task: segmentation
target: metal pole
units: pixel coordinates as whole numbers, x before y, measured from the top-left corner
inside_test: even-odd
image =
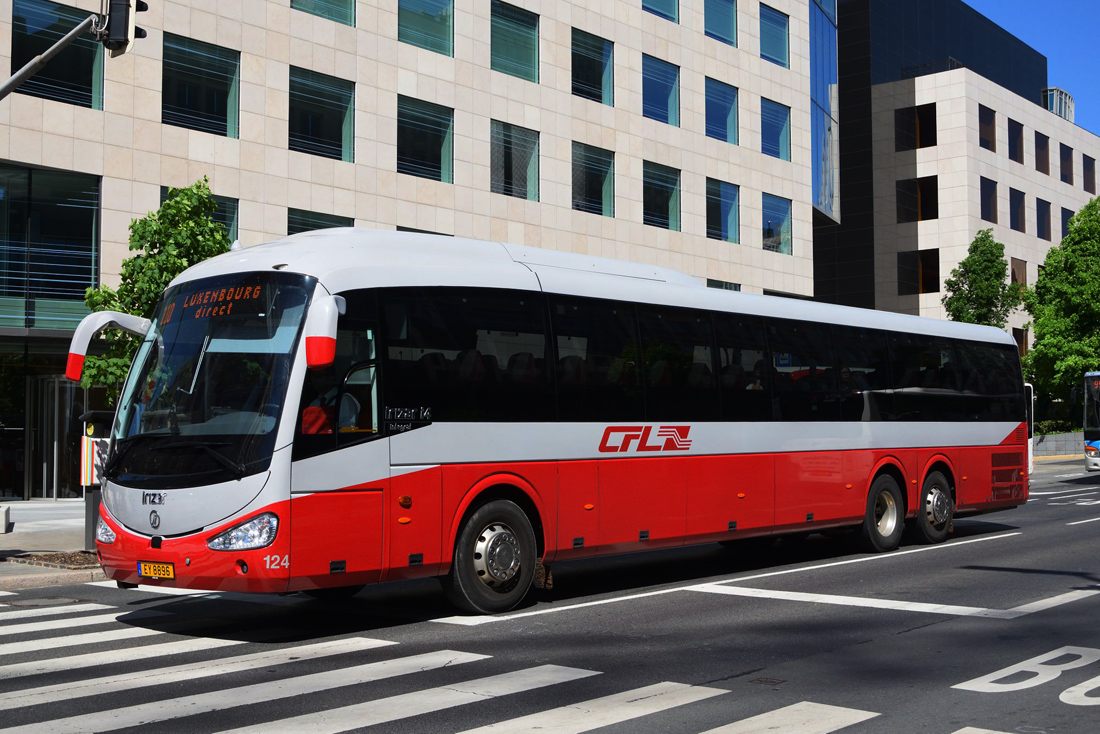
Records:
[[[25,81],[36,73],[57,54],[90,29],[94,29],[98,19],[97,15],[92,15],[75,27],[66,35],[46,51],[33,59],[9,79],[0,85],[0,100],[5,98]]]

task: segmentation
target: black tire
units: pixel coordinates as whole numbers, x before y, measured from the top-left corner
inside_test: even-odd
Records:
[[[351,585],[353,586],[333,587],[316,589],[303,591],[305,595],[318,600],[343,600],[350,599],[361,591],[365,585]]]
[[[923,484],[920,502],[914,523],[915,533],[920,541],[931,544],[943,542],[947,537],[951,529],[955,506],[951,492],[951,487],[945,476],[940,471],[934,471],[927,476]]]
[[[505,612],[517,606],[530,590],[537,560],[534,533],[530,520],[516,504],[505,500],[496,500],[487,503],[475,511],[463,525],[456,540],[451,570],[443,582],[444,589],[452,604],[464,611],[487,614]]]
[[[888,552],[898,547],[905,526],[904,519],[904,502],[901,491],[896,481],[889,474],[883,474],[874,480],[868,495],[865,518],[860,531],[859,543],[862,549],[869,552]]]

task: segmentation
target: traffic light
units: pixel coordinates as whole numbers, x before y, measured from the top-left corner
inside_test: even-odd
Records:
[[[148,11],[148,4],[142,0],[109,0],[109,11],[107,20],[106,37],[104,44],[113,57],[121,55],[129,51],[135,39],[146,37],[146,30],[135,26],[135,13]]]

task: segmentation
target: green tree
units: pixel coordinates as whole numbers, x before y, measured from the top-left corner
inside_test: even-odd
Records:
[[[123,261],[120,271],[120,284],[117,290],[104,285],[86,290],[85,303],[93,311],[110,310],[151,317],[163,292],[171,280],[188,267],[215,255],[228,252],[230,245],[225,227],[211,218],[217,207],[205,177],[186,188],[170,189],[168,197],[158,210],[130,223],[129,250],[135,253]],[[135,336],[109,329],[100,335],[107,348],[102,356],[89,356],[84,364],[82,383],[83,387],[106,386],[112,403],[133,358],[137,345]]]
[[[1073,387],[1080,386],[1085,371],[1100,369],[1100,199],[1093,199],[1070,220],[1067,233],[1060,244],[1049,250],[1034,287],[1025,294],[1025,304],[1034,328],[1034,343],[1024,360],[1025,372],[1034,383],[1038,393],[1046,393],[1056,399],[1067,400]]]
[[[978,232],[968,250],[968,254],[951,273],[944,283],[946,294],[941,300],[950,319],[954,321],[987,325],[1004,328],[1009,314],[1021,303],[1021,288],[1007,281],[1008,264],[1004,257],[1004,245],[993,238],[992,229],[985,229]]]

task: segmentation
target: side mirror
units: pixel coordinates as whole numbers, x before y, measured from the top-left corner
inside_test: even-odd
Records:
[[[304,331],[307,367],[312,370],[325,369],[335,362],[337,325],[339,315],[345,312],[346,302],[342,296],[330,296],[314,297],[307,314]]]
[[[89,314],[79,324],[72,337],[66,367],[66,377],[73,381],[80,381],[83,363],[92,339],[100,330],[107,328],[117,328],[143,338],[148,332],[152,322],[148,319],[135,315],[109,311],[102,311]]]

